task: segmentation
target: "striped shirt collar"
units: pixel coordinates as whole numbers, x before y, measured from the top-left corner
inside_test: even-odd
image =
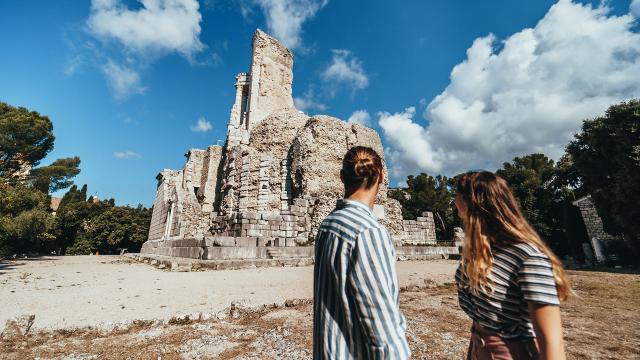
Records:
[[[372,217],[372,218],[377,219],[377,218],[373,212],[369,207],[369,206],[359,201],[350,199],[338,199],[336,205],[337,208],[339,209],[347,207],[353,207],[358,208],[363,210]]]

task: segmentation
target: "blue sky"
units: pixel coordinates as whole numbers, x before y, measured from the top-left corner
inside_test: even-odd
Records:
[[[420,171],[450,175],[471,168],[494,168],[515,156],[539,150],[556,159],[582,119],[599,115],[612,103],[640,96],[640,37],[638,27],[640,1],[579,2],[561,1],[407,1],[245,0],[231,1],[161,0],[129,1],[105,0],[83,1],[69,0],[47,1],[0,1],[0,101],[38,111],[52,119],[56,137],[55,150],[43,161],[43,165],[61,157],[80,156],[82,171],[75,183],[89,185],[89,192],[101,198],[115,198],[118,204],[153,204],[156,174],[164,168],[181,168],[186,150],[223,141],[234,94],[234,74],[248,70],[252,35],[256,28],[264,29],[294,49],[295,58],[293,91],[297,105],[308,113],[324,113],[347,120],[363,122],[380,131],[394,184]]]

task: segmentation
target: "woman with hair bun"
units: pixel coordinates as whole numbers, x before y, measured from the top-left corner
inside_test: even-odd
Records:
[[[313,359],[409,359],[410,352],[405,335],[406,322],[399,308],[399,290],[395,267],[395,251],[390,237],[386,229],[378,223],[372,211],[376,195],[384,179],[383,166],[380,156],[371,148],[358,146],[349,150],[344,158],[340,175],[345,191],[344,199],[339,200],[336,207],[321,224],[315,242]]]
[[[460,306],[473,321],[471,337],[467,359],[565,359],[559,303],[569,297],[570,287],[561,262],[542,240],[524,217],[518,204],[505,180],[490,172],[485,171],[463,174],[458,183],[455,204],[464,226],[465,238],[460,265],[456,273],[456,279]]]

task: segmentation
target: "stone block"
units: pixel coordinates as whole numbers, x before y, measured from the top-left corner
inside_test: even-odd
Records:
[[[258,213],[254,211],[246,211],[239,213],[240,218],[244,219],[257,220],[259,217]]]
[[[282,217],[280,215],[276,214],[261,214],[261,218],[264,220],[271,221],[281,221],[282,219]]]
[[[225,246],[229,247],[231,246],[235,246],[235,238],[227,236],[221,236],[219,237],[215,237],[211,240],[213,240],[213,246]]]
[[[249,247],[256,246],[256,243],[255,238],[251,237],[237,237],[235,240],[236,247]]]

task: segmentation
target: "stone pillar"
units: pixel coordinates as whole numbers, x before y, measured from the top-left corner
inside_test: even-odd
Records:
[[[223,206],[221,206],[225,214],[232,214],[235,210],[236,198],[236,194],[234,189],[236,186],[236,151],[227,151],[227,157],[226,165],[224,171],[225,177],[224,175],[223,183],[221,187],[221,191],[223,192]]]
[[[595,261],[594,254],[589,243],[582,243],[583,251],[585,255],[585,262],[588,264],[593,264]]]
[[[258,213],[261,214],[267,212],[269,201],[270,192],[269,177],[269,173],[271,161],[271,157],[268,155],[262,155],[260,160],[258,192],[257,207]]]
[[[231,110],[230,119],[228,124],[227,137],[227,146],[234,146],[243,143],[243,139],[248,141],[248,120],[247,116],[248,112],[247,106],[249,90],[249,76],[245,73],[239,73],[236,77],[236,81],[235,85],[236,89],[236,95],[234,104]]]
[[[283,211],[288,210],[289,206],[289,202],[292,197],[292,181],[290,173],[290,165],[287,159],[283,159],[281,162],[281,210]]]
[[[600,240],[595,237],[591,239],[591,246],[592,246],[595,257],[596,262],[598,263],[602,263],[606,262],[606,258],[602,244]]]
[[[240,185],[239,196],[238,211],[242,212],[247,210],[249,202],[250,191],[250,181],[251,161],[249,153],[242,153],[242,164],[240,178]]]

